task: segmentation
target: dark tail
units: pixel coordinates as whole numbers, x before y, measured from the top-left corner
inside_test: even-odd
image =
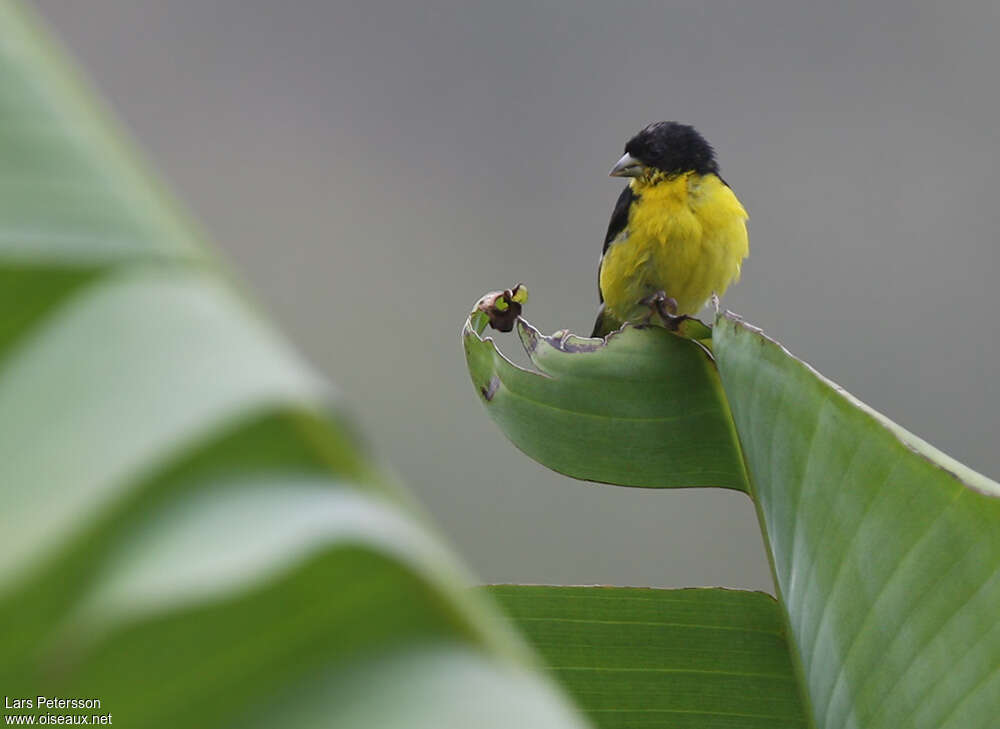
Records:
[[[594,326],[593,331],[590,336],[596,338],[603,337],[621,327],[621,323],[602,305],[598,313]]]

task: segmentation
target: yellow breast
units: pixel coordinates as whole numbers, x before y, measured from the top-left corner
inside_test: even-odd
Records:
[[[748,254],[747,213],[731,189],[714,174],[698,175],[694,172],[652,182],[632,181],[632,190],[640,198],[632,204],[626,227],[610,245],[602,259],[600,285],[606,308],[620,321],[638,321],[649,316],[649,308],[641,304],[641,300],[661,290],[677,301],[679,314],[695,314],[715,292],[721,296],[732,282],[738,278],[742,261]]]

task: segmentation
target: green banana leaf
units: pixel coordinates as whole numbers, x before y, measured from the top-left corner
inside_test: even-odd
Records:
[[[753,494],[772,557],[778,592],[788,613],[795,652],[817,727],[985,728],[998,726],[1000,701],[1000,485],[963,466],[844,392],[759,332],[731,316],[721,316],[716,323],[713,340],[723,383],[730,400],[753,482]]]
[[[798,729],[808,727],[787,645],[783,618],[776,600],[765,593],[705,588],[672,590],[637,588],[500,585],[487,588],[525,633],[560,682],[602,729],[643,726],[668,726],[677,729]]]
[[[788,646],[809,718],[815,728],[995,727],[1000,707],[1000,485],[954,461],[850,396],[752,327],[727,314],[717,318],[703,374],[691,379],[692,362],[704,351],[699,344],[655,328],[630,328],[603,341],[538,335],[523,318],[517,324],[539,374],[516,369],[482,333],[484,324],[478,311],[471,316],[464,332],[470,373],[488,412],[517,446],[543,464],[577,477],[623,485],[710,485],[736,487],[736,482],[698,480],[717,461],[727,467],[744,460],[748,475],[745,490],[755,504],[775,577],[777,597],[788,626]],[[700,388],[716,414],[712,428],[680,427],[660,439],[662,450],[650,457],[657,464],[647,471],[621,443],[644,442],[651,453],[656,445],[644,419],[620,415],[661,412],[684,418],[693,397],[690,388]],[[533,353],[534,342],[574,341],[573,351],[558,351],[560,370],[552,371]],[[532,426],[539,408],[558,402],[559,430]],[[700,467],[690,473],[679,453],[700,452]],[[731,426],[739,436],[734,446],[721,436]],[[710,372],[720,375],[723,392],[720,396]],[[595,414],[606,427],[594,436]],[[633,362],[641,362],[642,376],[634,376]],[[756,694],[748,690],[741,698],[749,704]],[[673,726],[667,720],[647,726]]]
[[[471,377],[488,413],[517,447],[549,468],[576,478],[628,486],[659,487],[717,486],[746,492],[746,476],[731,415],[710,352],[698,342],[674,336],[664,330],[629,327],[602,340],[566,334],[544,336],[521,317],[515,322],[522,344],[537,372],[520,368],[502,355],[491,338],[482,336],[487,323],[486,313],[477,310],[469,317],[462,334]]]
[[[537,670],[531,651],[483,597],[468,591],[469,576],[427,528],[397,486],[381,472],[354,431],[334,389],[300,360],[228,283],[225,271],[201,246],[202,236],[144,171],[65,60],[26,11],[7,1],[0,3],[0,513],[0,670],[5,720],[49,714],[84,716],[122,726],[577,727],[586,725],[552,683]],[[39,694],[101,702],[86,711],[16,703]]]

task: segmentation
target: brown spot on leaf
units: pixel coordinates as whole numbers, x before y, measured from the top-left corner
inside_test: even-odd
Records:
[[[529,355],[535,352],[538,346],[540,335],[538,331],[533,328],[524,326],[523,320],[519,327],[519,332],[523,347]]]
[[[500,379],[494,374],[487,385],[480,388],[481,393],[486,401],[489,402],[492,400],[500,386]]]

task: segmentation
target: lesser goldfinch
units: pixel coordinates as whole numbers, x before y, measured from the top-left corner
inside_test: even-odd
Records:
[[[743,259],[748,255],[747,212],[727,183],[721,177],[712,146],[691,126],[668,121],[651,124],[630,139],[625,146],[625,153],[611,170],[610,176],[632,178],[617,200],[607,229],[599,272],[599,287],[602,306],[592,336],[602,336],[628,322],[649,322],[656,312],[668,327],[701,309],[713,294],[721,295],[739,276]]]

